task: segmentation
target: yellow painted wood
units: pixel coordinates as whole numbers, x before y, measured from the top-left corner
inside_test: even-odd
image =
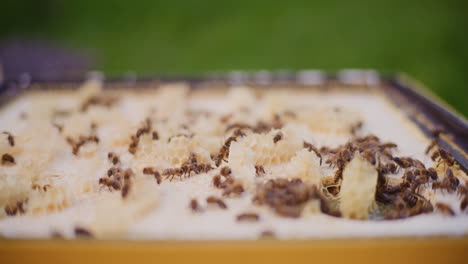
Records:
[[[34,241],[8,240],[0,240],[0,263],[114,263],[211,263],[222,264],[235,263],[239,264],[252,263],[330,263],[392,263],[396,264],[403,263],[468,263],[468,236],[463,238],[373,239],[352,239],[292,241],[263,240],[257,241],[192,241],[188,242],[176,241],[155,242],[151,241],[113,241],[79,240],[68,241],[62,240],[38,240]]]

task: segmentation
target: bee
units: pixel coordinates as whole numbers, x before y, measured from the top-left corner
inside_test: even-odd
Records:
[[[46,184],[42,186],[41,186],[37,184],[32,184],[31,188],[34,190],[43,190],[41,191],[47,192],[48,188],[49,188],[53,187],[49,184]]]
[[[2,162],[1,160],[2,165],[12,165],[16,164],[15,160],[13,156],[7,153],[6,153],[2,155]]]
[[[222,161],[229,157],[229,149],[232,142],[237,140],[238,137],[242,137],[245,136],[245,132],[244,134],[241,129],[236,129],[233,133],[233,135],[227,139],[219,151],[218,154],[215,155],[214,159],[216,167],[218,167],[220,166]]]
[[[100,178],[99,180],[99,184],[106,186],[111,190],[111,188],[115,189],[116,190],[120,190],[121,188],[121,184],[119,180],[110,178]]]
[[[361,129],[363,125],[362,121],[360,121],[357,123],[352,125],[350,129],[350,131],[351,135],[355,136],[360,129]],[[340,108],[337,108],[334,110],[338,109]],[[336,111],[334,112],[338,112],[340,111]]]
[[[221,176],[218,174],[214,176],[212,180],[213,186],[215,186],[217,188],[222,188],[223,186],[221,179]]]
[[[196,199],[191,199],[189,206],[192,211],[195,212],[201,212],[202,210],[202,209],[198,203]]]
[[[129,146],[128,150],[131,154],[135,154],[137,150],[139,142],[139,138],[135,136],[132,135],[131,138],[131,142]]]
[[[120,163],[120,159],[119,158],[115,153],[111,152],[109,152],[108,155],[108,159],[115,165],[119,163]]]
[[[339,168],[335,171],[334,178],[335,182],[339,182],[343,177],[343,170],[345,169]]]
[[[120,174],[121,170],[122,169],[115,167],[110,168],[107,172],[107,176],[110,177],[114,175]]]
[[[263,166],[261,165],[256,165],[255,167],[256,175],[257,177],[262,175],[265,174],[265,171]]]
[[[224,201],[214,196],[209,196],[206,200],[208,204],[215,204],[222,209],[227,209],[227,205],[224,202]]]
[[[130,190],[131,185],[130,181],[126,181],[125,183],[124,181],[124,184],[122,188],[121,193],[122,198],[126,199],[125,198],[127,197]]]
[[[260,237],[265,238],[274,238],[275,236],[274,232],[270,230],[264,230],[266,231],[262,231],[260,235]]]
[[[9,143],[9,145],[13,147],[15,144],[14,136],[9,132],[5,131],[4,130],[3,134],[7,135],[7,139]]]
[[[435,168],[429,168],[427,171],[428,175],[430,176],[432,180],[438,180],[438,177],[437,172]]]
[[[362,152],[362,156],[373,165],[376,165],[376,161],[375,152],[371,149],[367,149]]]
[[[453,166],[455,162],[455,159],[446,151],[442,149],[439,149],[440,158],[449,166]]]
[[[329,152],[329,150],[324,147],[321,148],[320,151],[310,143],[304,141],[303,143],[303,147],[308,149],[309,152],[312,151],[319,157],[320,161],[320,166],[322,163],[322,156],[321,154],[322,150],[328,154]]]
[[[169,169],[165,169],[162,174],[164,176],[167,178],[171,177],[170,181],[172,181],[175,176],[182,176],[182,170],[178,168],[167,168]]]
[[[232,173],[231,169],[227,166],[223,167],[220,171],[220,174],[223,176],[227,177],[228,176]]]
[[[274,136],[273,141],[275,143],[276,143],[282,139],[283,137],[283,135],[281,131],[279,132]]]
[[[397,148],[397,144],[396,144],[392,142],[387,142],[389,143],[384,143],[379,146],[380,149],[382,150],[394,148]]]
[[[157,184],[161,184],[162,180],[161,175],[159,172],[160,171],[154,171],[154,174],[153,172],[154,177],[156,180]]]
[[[413,162],[411,158],[407,157],[393,157],[393,159],[392,159],[396,164],[402,168],[408,168],[412,166],[413,166]]]
[[[150,132],[152,125],[151,120],[148,118],[146,118],[144,122],[143,127],[139,128],[136,133],[135,136],[138,138],[142,136],[144,134],[150,133]]]
[[[24,201],[17,201],[17,202],[13,204],[9,204],[5,206],[4,210],[7,215],[9,216],[13,216],[19,213],[21,214],[25,213],[25,211],[23,205]]]
[[[146,167],[144,168],[143,169],[143,174],[153,174],[154,172],[154,168],[150,167]]]
[[[241,183],[233,181],[233,182],[228,183],[226,184],[223,192],[223,196],[230,196],[231,194],[235,195],[239,195],[244,192],[244,189]]]
[[[438,142],[436,138],[434,139],[433,139],[426,149],[425,152],[425,154],[429,154],[429,153],[433,148],[437,146]]]
[[[260,216],[258,214],[254,213],[243,213],[238,215],[237,214],[236,218],[238,222],[247,221],[255,222],[259,220],[260,218]]]
[[[380,164],[379,164],[378,168],[377,168],[380,173],[385,174],[395,174],[398,170],[398,169],[397,165],[393,162],[390,162],[384,165]]]
[[[74,232],[76,236],[81,237],[85,237],[89,238],[93,237],[93,236],[92,232],[87,229],[86,229],[82,227],[75,227]]]
[[[431,160],[434,161],[436,161],[440,156],[440,155],[439,151],[435,151],[431,156]]]
[[[239,129],[237,130],[246,129],[253,129],[252,126],[249,125],[244,123],[233,123],[235,124],[231,124],[227,126],[225,130],[226,132],[234,128]]]
[[[153,131],[152,134],[152,140],[159,140],[159,135],[157,131]]]
[[[444,215],[453,216],[455,215],[455,213],[451,208],[449,205],[443,203],[437,202],[435,206],[436,206],[437,210],[444,214]]]
[[[432,185],[432,189],[436,190],[439,189],[448,191],[450,193],[456,191],[457,188],[459,184],[459,180],[453,174],[452,170],[449,168],[447,168],[445,174],[446,177],[441,181],[433,183]]]

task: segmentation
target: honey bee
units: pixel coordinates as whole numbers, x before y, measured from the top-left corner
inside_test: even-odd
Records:
[[[191,199],[189,206],[192,211],[195,212],[201,212],[202,210],[202,209],[198,203],[196,199]]]
[[[93,236],[92,232],[85,228],[81,227],[75,227],[74,232],[77,237],[85,237],[89,238],[93,237]]]
[[[196,165],[191,165],[193,166],[192,169],[193,170],[197,173],[206,173],[213,169],[211,165],[209,164],[200,164]]]
[[[120,190],[121,188],[121,183],[117,179],[107,178],[100,178],[99,180],[99,184],[106,186],[111,190],[111,188],[115,189],[116,190]]]
[[[262,175],[265,174],[265,170],[263,166],[261,165],[256,165],[255,167],[256,175],[257,177]]]
[[[170,181],[172,181],[175,176],[181,176],[183,172],[178,168],[167,168],[169,169],[165,169],[162,174],[167,178],[171,177],[170,178]]]
[[[442,149],[439,149],[440,158],[449,166],[453,166],[455,162],[455,159],[446,151]]]
[[[433,148],[437,146],[438,142],[436,138],[434,139],[433,139],[427,148],[426,147],[425,154],[429,154],[429,153]]]
[[[226,183],[223,193],[223,196],[238,195],[239,195],[244,192],[244,189],[241,183],[233,181],[233,182]]]
[[[130,181],[126,181],[125,183],[124,181],[124,184],[122,188],[121,193],[122,198],[126,199],[125,198],[127,197],[130,190],[131,185]]]
[[[157,131],[153,131],[152,134],[152,140],[159,140],[159,135]]]
[[[259,220],[260,218],[260,216],[258,214],[254,213],[244,213],[237,215],[236,218],[238,222],[247,221],[251,222],[255,222]]]
[[[397,148],[397,144],[396,144],[392,142],[387,142],[389,143],[384,143],[379,146],[380,149],[382,150],[386,149]]]
[[[241,129],[236,129],[233,133],[233,135],[227,139],[219,151],[218,154],[215,155],[214,159],[216,167],[218,167],[220,166],[222,161],[229,157],[229,149],[232,142],[237,140],[238,137],[242,137],[245,136],[245,132],[244,134]]]
[[[13,156],[7,153],[6,153],[2,155],[2,165],[12,165],[16,164],[15,160]]]
[[[430,176],[432,180],[438,180],[438,177],[437,172],[435,168],[429,168],[427,171],[428,175]]]
[[[266,231],[262,231],[260,235],[261,238],[274,238],[275,236],[274,232],[270,230],[264,230]]]
[[[209,196],[206,200],[208,204],[216,204],[219,208],[223,209],[227,209],[227,205],[224,202],[224,201],[214,196]]]
[[[360,129],[361,129],[363,125],[362,121],[359,121],[359,122],[351,126],[350,131],[351,135],[355,136]],[[336,111],[334,112],[338,112],[340,111]],[[335,108],[338,109],[340,108]]]
[[[407,157],[393,157],[393,160],[396,164],[402,168],[408,168],[412,166],[413,166],[413,162],[411,158]]]
[[[13,147],[15,144],[14,136],[9,132],[5,131],[4,130],[3,134],[7,135],[7,139],[9,143],[9,145]]]
[[[362,156],[373,165],[376,165],[376,161],[375,152],[371,149],[367,149],[362,152]]]
[[[398,170],[398,169],[397,165],[393,162],[390,162],[384,165],[380,164],[379,165],[377,169],[380,173],[385,174],[395,174]]]
[[[273,141],[275,143],[276,143],[282,139],[283,137],[283,135],[281,131],[279,132],[274,136]]]
[[[437,210],[444,214],[444,215],[453,216],[455,215],[455,213],[451,208],[449,205],[443,203],[437,202],[435,206],[436,206]]]
[[[223,167],[220,171],[220,173],[221,175],[226,177],[230,175],[232,171],[231,170],[228,166]]]
[[[110,168],[107,172],[107,176],[110,177],[114,175],[120,174],[121,170],[122,169],[115,167]]]
[[[214,176],[212,180],[213,186],[215,186],[217,188],[222,188],[221,176],[218,174]]]
[[[131,154],[135,154],[137,150],[139,142],[139,138],[135,136],[132,135],[131,138],[131,142],[129,146],[128,150]]]
[[[304,141],[303,143],[303,147],[308,149],[309,152],[312,151],[319,157],[320,161],[320,166],[322,163],[322,156],[321,153],[323,148],[323,152],[329,153],[329,150],[324,147],[322,147],[320,151],[310,143]]]
[[[154,168],[150,167],[146,167],[144,168],[143,169],[143,174],[153,174],[154,172]]]
[[[72,147],[72,152],[74,155],[78,155],[80,148],[87,143],[92,142],[96,143],[97,145],[99,142],[99,138],[95,135],[88,136],[84,136],[80,135],[78,138],[78,140],[74,140],[73,138],[69,137],[66,138],[67,143]]]
[[[49,184],[46,184],[42,186],[41,186],[37,184],[32,184],[32,186],[31,186],[33,190],[41,190],[45,192],[47,192],[48,188],[49,188],[53,187]]]
[[[146,118],[144,122],[143,127],[139,128],[136,133],[135,136],[138,138],[142,136],[144,134],[150,133],[150,132],[152,125],[151,120],[148,118]]]
[[[24,201],[18,201],[15,203],[6,205],[4,209],[6,214],[9,216],[13,216],[19,213],[20,214],[26,213],[25,212],[23,205]]]
[[[159,185],[162,181],[161,174],[160,175],[159,171],[152,167],[147,167],[143,168],[143,174],[149,175],[153,175]]]
[[[432,184],[432,189],[437,190],[437,189],[449,191],[447,192],[451,193],[455,191],[456,191],[459,184],[459,180],[453,174],[452,170],[449,168],[447,168],[445,172],[445,176],[446,176],[442,181],[436,182]]]
[[[161,184],[162,180],[161,176],[159,172],[160,171],[154,171],[154,172],[153,174],[156,180],[157,184]]]
[[[109,152],[108,155],[108,159],[115,165],[119,163],[120,163],[120,159],[119,158],[115,153],[111,152]]]

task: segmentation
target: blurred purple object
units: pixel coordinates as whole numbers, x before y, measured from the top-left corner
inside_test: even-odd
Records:
[[[94,64],[89,55],[66,49],[58,45],[43,41],[20,40],[16,39],[14,40],[2,41],[0,44],[0,82],[12,80],[16,81],[27,76],[30,80],[39,81],[78,80],[83,78],[85,74],[90,68]]]

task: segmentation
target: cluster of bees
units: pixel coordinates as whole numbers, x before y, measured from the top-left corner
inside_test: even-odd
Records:
[[[176,176],[180,178],[186,177],[190,177],[192,172],[196,174],[202,173],[206,173],[213,169],[212,166],[208,163],[199,163],[198,161],[195,153],[190,153],[188,158],[180,167],[176,168],[169,168],[164,170],[162,174],[164,176],[172,181]]]
[[[115,153],[111,152],[108,155],[108,159],[113,165],[107,172],[107,177],[103,177],[99,179],[99,184],[108,187],[109,190],[114,190],[121,191],[122,198],[126,198],[129,192],[132,185],[132,179],[134,175],[133,171],[130,168],[123,170],[120,165],[120,159]]]
[[[244,188],[241,183],[237,181],[232,177],[231,173],[232,173],[231,169],[227,166],[220,168],[220,173],[215,175],[212,180],[213,185],[215,188],[222,189],[223,191],[223,196],[237,196],[244,192]]]
[[[258,185],[257,188],[256,193],[253,199],[254,204],[261,205],[266,205],[273,209],[275,213],[281,216],[295,218],[300,217],[303,209],[308,201],[316,199],[320,201],[320,208],[323,213],[336,216],[339,213],[329,207],[329,203],[327,199],[317,187],[317,186],[306,183],[299,178],[291,179],[285,179],[282,178],[278,179],[271,179],[264,183]]]
[[[339,195],[339,186],[343,176],[343,171],[347,163],[351,161],[356,151],[360,153],[364,158],[376,167],[378,174],[378,179],[376,195],[376,201],[383,205],[383,217],[386,219],[398,219],[434,211],[434,207],[420,192],[421,188],[430,185],[433,190],[441,190],[450,193],[458,191],[462,197],[461,210],[466,209],[466,187],[460,186],[460,182],[453,174],[451,167],[455,164],[455,160],[445,151],[441,149],[437,149],[432,156],[432,159],[439,162],[438,167],[442,164],[446,165],[445,176],[441,181],[436,168],[426,168],[422,162],[416,159],[408,157],[393,157],[391,150],[398,146],[393,143],[380,143],[380,139],[373,135],[365,137],[356,138],[344,145],[335,149],[320,149],[321,154],[330,156],[325,163],[337,168],[334,178],[333,189],[332,195]],[[385,175],[396,174],[400,169],[405,170],[402,179],[398,184],[391,183]],[[449,215],[453,215],[453,211],[447,204],[437,203],[435,206],[438,210]],[[434,147],[432,143],[430,148]]]

